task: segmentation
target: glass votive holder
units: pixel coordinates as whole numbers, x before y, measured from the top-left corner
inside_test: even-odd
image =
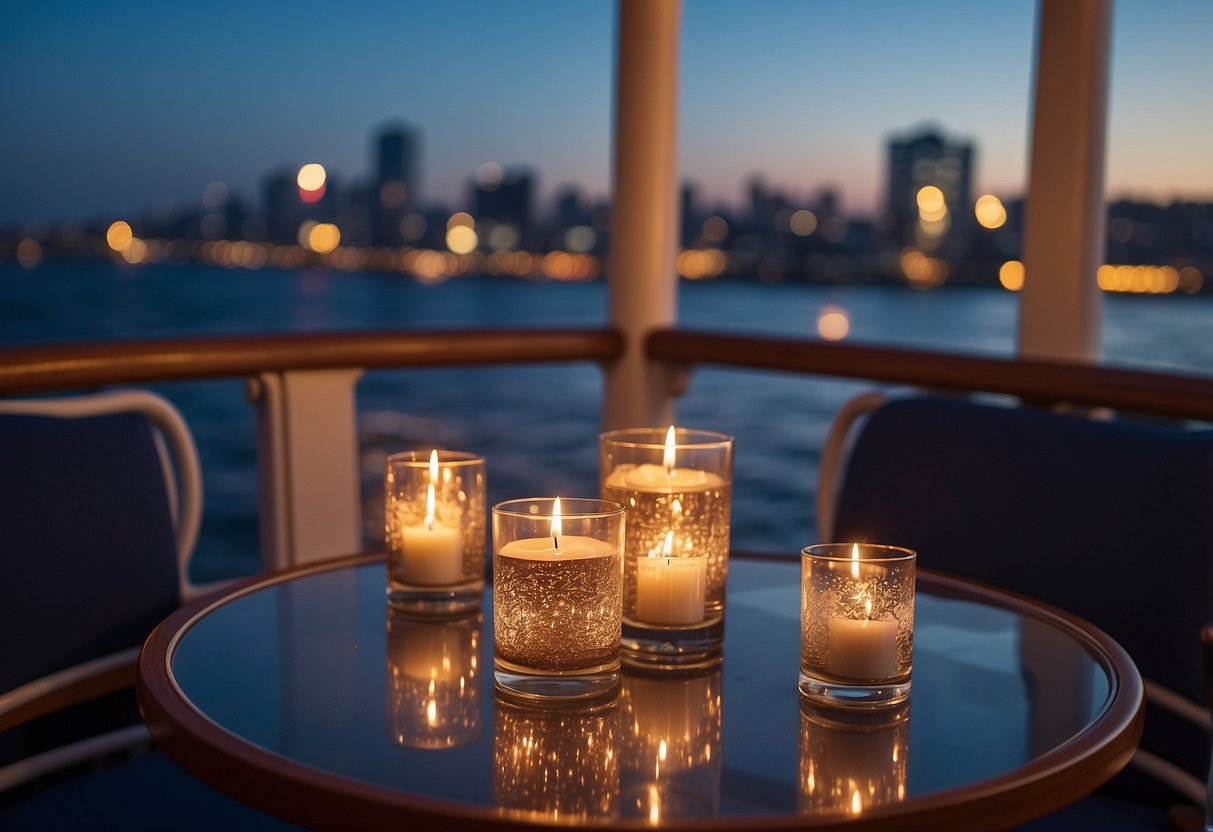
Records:
[[[618,689],[620,658],[621,600],[620,554],[623,546],[625,509],[621,504],[605,500],[543,497],[507,501],[493,507],[494,577],[494,670],[497,689],[524,698],[553,699],[587,699],[614,693]]]
[[[388,732],[391,739],[402,746],[427,749],[450,748],[470,743],[480,735],[480,647],[483,616],[479,612],[455,618],[416,617],[395,612],[389,608],[387,620],[386,680]]]
[[[809,699],[828,704],[879,708],[903,701],[910,693],[913,642],[916,552],[901,547],[873,544],[830,543],[810,546],[802,550],[800,692]]]
[[[483,456],[446,450],[400,452],[387,457],[385,479],[385,515],[389,603],[395,610],[426,614],[456,614],[478,608],[484,585],[486,529],[485,493],[485,462]]]
[[[905,799],[908,775],[909,729],[910,702],[903,702],[890,708],[869,710],[822,708],[803,698],[801,703],[799,749],[800,758],[799,807],[801,813],[813,815],[859,815],[873,808]]]
[[[624,555],[623,650],[629,662],[659,666],[691,666],[707,664],[719,653],[723,637],[724,602],[729,550],[734,438],[724,434],[671,426],[667,428],[639,428],[610,431],[599,436],[601,497],[625,504],[628,513]]]
[[[667,819],[712,817],[719,814],[722,766],[722,672],[719,663],[713,668],[684,671],[652,670],[645,666],[625,665],[621,682],[620,705],[622,722],[621,777],[621,815],[645,819],[654,826]]]
[[[601,820],[616,817],[619,791],[619,710],[617,700],[552,704],[537,704],[496,697],[493,782],[494,802],[503,814],[534,821],[567,822],[571,820]]]

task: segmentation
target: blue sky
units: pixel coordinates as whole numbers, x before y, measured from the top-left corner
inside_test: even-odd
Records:
[[[133,0],[6,4],[0,34],[0,101],[6,123],[0,134],[0,221],[119,216],[159,201],[197,201],[205,184],[217,179],[253,198],[261,175],[276,167],[318,160],[346,182],[368,170],[370,131],[389,120],[404,120],[422,129],[426,196],[458,204],[470,172],[485,160],[538,168],[543,195],[568,182],[604,196],[608,190],[615,5],[607,0],[542,0],[435,2],[156,3]],[[680,168],[711,201],[737,201],[751,172],[802,197],[829,183],[841,189],[844,208],[864,212],[880,202],[887,136],[929,121],[978,144],[977,186],[1003,194],[1019,193],[1025,178],[1036,4],[1027,0],[901,2],[865,0],[849,3],[779,0],[685,0],[683,12]],[[1114,196],[1213,198],[1213,4],[1205,0],[1118,0],[1115,13],[1108,163],[1109,192]]]

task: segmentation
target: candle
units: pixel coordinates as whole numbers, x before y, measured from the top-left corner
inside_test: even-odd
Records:
[[[827,668],[831,674],[845,678],[874,680],[890,678],[896,675],[897,625],[895,621],[871,620],[871,599],[865,601],[867,618],[858,620],[832,617],[829,624],[829,641],[827,653]]]
[[[400,529],[401,546],[403,557],[400,574],[403,582],[423,586],[437,586],[457,583],[461,580],[463,571],[463,544],[460,530],[438,523],[435,517],[435,490],[433,480],[437,478],[437,460],[435,451],[431,457],[431,481],[427,488],[426,513],[423,523],[413,526],[405,526]]]
[[[653,551],[648,556],[637,558],[637,590],[635,618],[645,622],[668,625],[683,625],[699,623],[704,619],[707,557],[671,557],[674,532],[667,531],[662,552]]]
[[[634,464],[623,464],[616,466],[606,478],[604,484],[608,487],[623,490],[664,493],[687,492],[699,492],[722,488],[726,481],[716,473],[692,469],[680,469],[675,466],[676,456],[675,428],[672,424],[667,431],[662,465],[648,463]]]
[[[384,482],[389,604],[396,610],[413,614],[449,615],[478,609],[484,585],[485,524],[484,505],[485,478],[483,457],[467,453],[435,450],[427,453],[408,451],[388,456]]]
[[[572,500],[573,511],[567,521],[586,534],[563,534],[560,499],[550,502],[550,520],[535,501],[515,501],[494,506],[495,584],[494,598],[496,678],[499,686],[518,692],[574,697],[579,686],[597,694],[616,687],[620,653],[621,571],[619,557],[624,509],[620,504],[594,500]],[[558,676],[558,684],[544,681]],[[546,525],[546,534],[534,535]]]
[[[730,529],[732,438],[721,434],[669,427],[664,430],[648,428],[627,429],[605,433],[600,437],[601,494],[628,507],[624,551],[624,649],[633,655],[662,662],[693,663],[718,650],[723,637],[724,596],[727,577]],[[671,551],[656,557],[652,545],[673,533]]]
[[[820,544],[802,549],[801,628],[801,666],[799,689],[810,700],[832,704],[852,704],[863,707],[895,705],[909,696],[913,641],[915,552],[908,549],[878,544]]]

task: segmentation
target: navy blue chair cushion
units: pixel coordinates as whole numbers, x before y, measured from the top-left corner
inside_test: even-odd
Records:
[[[0,634],[0,691],[9,690],[38,677],[117,650],[140,645],[152,629],[177,603],[176,547],[163,471],[148,421],[138,414],[122,414],[70,419],[0,414]]]
[[[1067,609],[1103,628],[1130,653],[1143,675],[1203,703],[1200,627],[1213,621],[1213,433],[1124,422],[1102,422],[1025,407],[1007,408],[948,398],[925,397],[895,401],[874,412],[860,432],[850,459],[838,505],[836,539],[891,543],[916,549],[921,567],[947,571],[1005,587]],[[1205,733],[1153,711],[1148,715],[1143,746],[1159,750],[1203,780],[1209,747]]]
[[[73,779],[0,811],[0,828],[8,832],[111,829],[132,832],[139,830],[171,830],[178,832],[221,830],[295,830],[300,828],[276,817],[244,805],[197,780],[173,763],[160,751]]]

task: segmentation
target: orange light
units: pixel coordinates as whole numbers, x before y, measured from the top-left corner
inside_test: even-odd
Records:
[[[1022,290],[1025,280],[1025,271],[1023,263],[1017,260],[1006,261],[1000,268],[999,273],[999,281],[1004,288],[1010,291],[1017,292]]]
[[[116,252],[122,252],[130,243],[133,238],[133,233],[130,225],[126,221],[119,220],[112,223],[109,227],[106,233],[107,242],[111,249]]]
[[[1007,216],[1004,206],[996,195],[986,194],[978,198],[975,204],[975,215],[979,224],[988,229],[997,229],[1005,224]]]

